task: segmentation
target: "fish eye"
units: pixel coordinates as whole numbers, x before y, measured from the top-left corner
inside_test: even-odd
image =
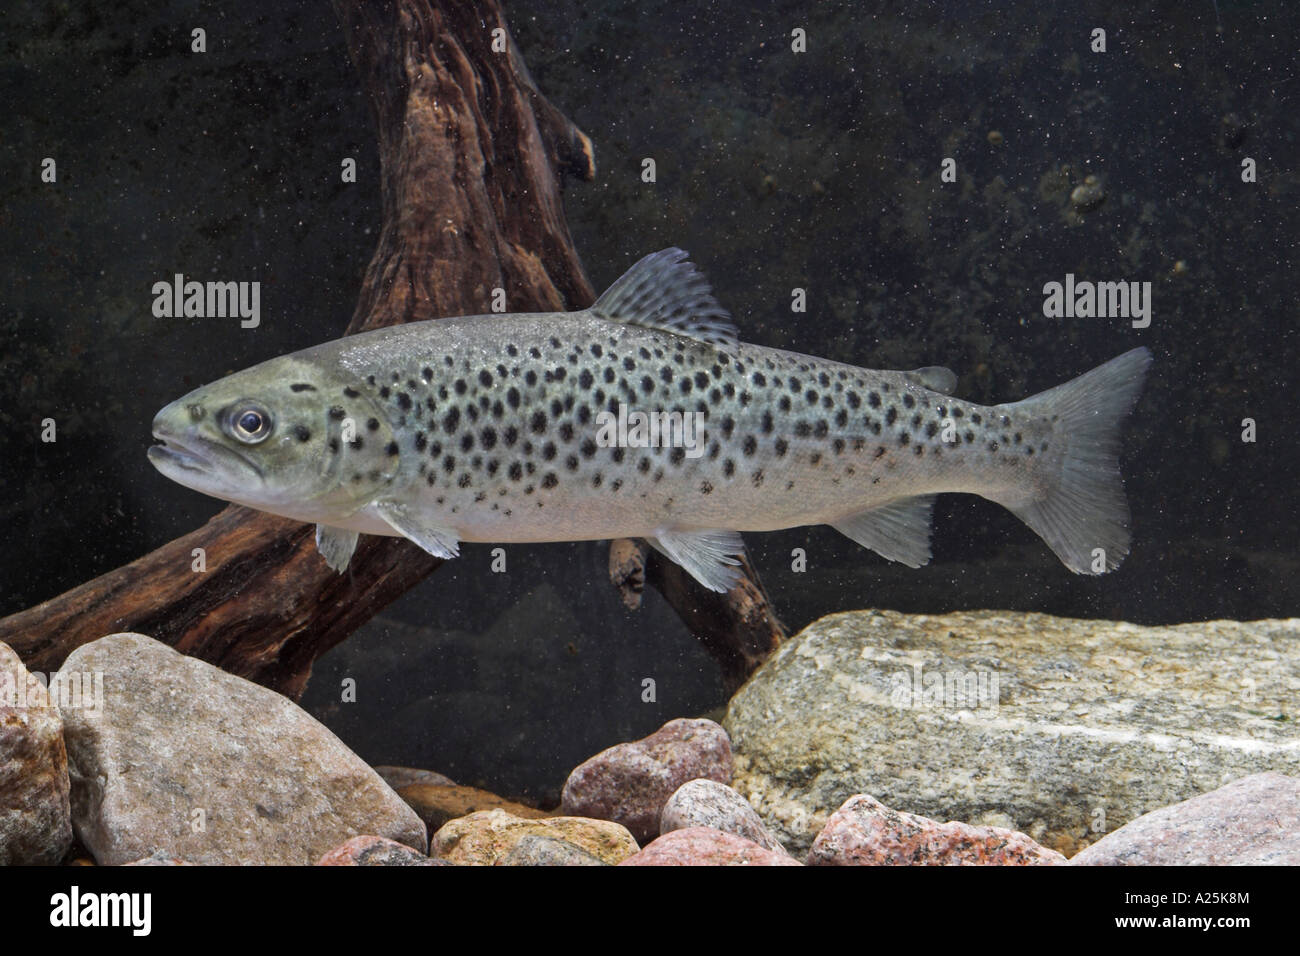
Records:
[[[269,413],[256,405],[246,405],[237,408],[231,416],[232,425],[231,430],[236,438],[248,444],[256,444],[268,437],[272,428],[272,422]]]

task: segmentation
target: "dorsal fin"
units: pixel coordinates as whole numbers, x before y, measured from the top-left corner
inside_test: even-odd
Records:
[[[737,345],[736,329],[727,313],[712,295],[708,282],[688,259],[688,254],[679,248],[673,247],[646,256],[634,265],[602,294],[590,310],[595,314],[607,320],[657,329],[692,338],[730,350]]]
[[[931,366],[917,369],[903,373],[908,381],[933,391],[948,395],[953,394],[957,384],[957,377],[955,373],[945,367]]]

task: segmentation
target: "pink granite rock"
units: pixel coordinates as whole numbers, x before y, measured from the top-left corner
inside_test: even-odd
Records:
[[[1071,865],[1300,865],[1300,779],[1271,772],[1244,777],[1208,793],[1150,812],[1128,823],[1072,857]]]
[[[957,822],[940,823],[924,817],[890,809],[868,795],[859,794],[850,798],[832,815],[814,841],[807,860],[809,865],[1054,865],[1066,862],[1061,854],[1041,846],[1025,834],[997,827],[975,826]]]
[[[732,755],[729,737],[720,725],[706,719],[675,719],[653,734],[635,742],[616,745],[587,760],[571,773],[563,788],[561,809],[564,814],[608,820],[623,824],[642,845],[658,835],[661,811],[671,794],[687,781],[701,777],[729,784],[732,771]]]
[[[445,861],[432,859],[403,844],[383,837],[371,835],[355,836],[337,847],[325,853],[316,863],[320,866],[419,866],[450,865]]]
[[[638,853],[621,862],[619,866],[802,866],[786,853],[770,850],[733,834],[707,827],[689,827],[661,835]]]
[[[63,730],[65,725],[56,704],[51,701],[44,685],[27,671],[11,647],[0,642],[0,865],[48,865],[58,863],[72,842],[69,778]]]

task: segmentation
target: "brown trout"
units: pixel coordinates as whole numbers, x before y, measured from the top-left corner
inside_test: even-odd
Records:
[[[1135,402],[1151,357],[1144,347],[1130,351],[1066,384],[1015,403],[984,407],[951,396],[956,379],[949,370],[879,371],[737,341],[733,325],[683,251],[669,248],[640,260],[589,308],[572,312],[493,314],[427,321],[363,333],[279,357],[201,387],[160,410],[149,458],[165,476],[207,495],[317,525],[316,543],[325,561],[339,572],[346,567],[360,533],[406,537],[436,557],[455,557],[461,541],[512,543],[642,537],[713,591],[734,586],[743,533],[826,523],[885,558],[915,567],[927,563],[933,496],[943,492],[975,493],[1007,507],[1040,535],[1071,571],[1088,575],[1114,569],[1129,551],[1128,511],[1117,466],[1119,424]]]

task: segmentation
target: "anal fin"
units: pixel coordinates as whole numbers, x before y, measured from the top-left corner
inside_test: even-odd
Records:
[[[722,593],[731,590],[741,578],[739,556],[744,553],[743,540],[738,532],[727,530],[688,530],[658,529],[655,536],[646,539],[652,546],[678,565],[709,590]]]
[[[346,569],[354,552],[359,536],[357,532],[317,523],[315,539],[317,550],[330,568],[340,573]]]
[[[394,502],[384,502],[374,505],[381,518],[402,536],[413,542],[430,554],[438,558],[447,559],[459,557],[459,537],[456,531],[441,525],[406,505]]]
[[[910,567],[920,567],[928,563],[931,557],[929,541],[934,494],[901,499],[830,523],[832,527],[859,544],[872,550],[889,560],[899,562]]]

